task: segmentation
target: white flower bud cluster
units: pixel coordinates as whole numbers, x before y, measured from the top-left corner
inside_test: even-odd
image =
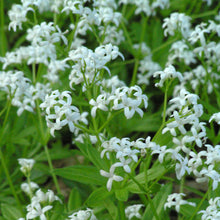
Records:
[[[22,172],[23,173],[26,175],[29,174],[32,169],[35,162],[35,160],[33,159],[29,159],[21,158],[19,159],[18,160],[18,161],[21,167],[20,168],[20,169]]]
[[[12,64],[22,64],[23,61],[27,61],[27,65],[33,64],[37,64],[42,63],[48,66],[48,76],[46,75],[43,77],[50,79],[56,77],[57,70],[64,70],[68,65],[63,61],[57,61],[56,48],[55,43],[59,42],[59,41],[63,40],[64,44],[67,44],[67,40],[66,38],[57,25],[56,26],[51,22],[47,24],[46,22],[43,22],[39,25],[35,25],[32,29],[28,29],[26,39],[32,43],[28,46],[22,46],[15,50],[11,52],[7,52],[4,57],[0,57],[0,60],[3,64],[3,69]]]
[[[182,74],[180,72],[176,71],[175,67],[173,65],[169,65],[163,70],[165,71],[159,71],[155,72],[153,76],[156,77],[159,75],[160,76],[160,80],[159,83],[156,83],[155,86],[163,87],[163,83],[168,79],[173,78],[178,78],[181,83],[183,80]]]
[[[17,114],[19,116],[23,113],[24,109],[30,112],[34,112],[35,104],[35,99],[39,99],[43,101],[45,96],[49,91],[50,93],[50,88],[49,84],[42,84],[38,82],[35,86],[32,85],[30,80],[28,78],[24,77],[24,73],[20,71],[13,71],[1,72],[0,70],[0,90],[1,90],[5,91],[12,100],[11,104],[14,106],[18,107]]]
[[[219,84],[217,82],[220,78],[220,77],[217,73],[213,72],[210,68],[206,70],[204,68],[202,65],[198,65],[197,67],[193,69],[189,72],[188,71],[183,73],[183,79],[184,77],[183,84],[187,83],[185,82],[189,82],[189,83],[194,91],[195,91],[201,86],[206,86],[207,88],[207,92],[208,94],[212,93],[215,88],[219,88]],[[206,78],[207,74],[209,75],[209,79],[207,80]]]
[[[35,11],[30,7],[18,4],[13,4],[12,8],[11,9],[8,13],[9,18],[11,21],[8,27],[9,31],[12,28],[15,33],[16,30],[18,26],[20,30],[21,28],[22,30],[22,23],[27,21],[26,14],[27,16],[28,11]]]
[[[22,30],[22,23],[26,22],[27,21],[27,17],[26,17],[28,12],[31,11],[34,13],[35,13],[34,8],[34,6],[38,8],[39,12],[41,13],[45,11],[52,11],[56,13],[59,12],[59,7],[62,5],[63,1],[61,0],[53,0],[55,1],[47,0],[21,0],[21,3],[23,4],[13,4],[11,10],[9,10],[8,15],[11,22],[10,23],[8,28],[9,28],[10,31],[11,27],[15,32],[17,29],[18,26],[20,30],[21,28]]]
[[[78,134],[79,129],[74,125],[76,125],[80,123],[78,122],[83,122],[84,124],[88,124],[86,117],[89,114],[86,112],[80,113],[78,108],[72,105],[72,101],[71,92],[67,91],[65,91],[61,93],[57,90],[54,90],[50,95],[46,94],[45,101],[39,106],[43,109],[45,109],[46,113],[46,119],[47,125],[50,129],[51,136],[55,136],[54,133],[55,130],[61,130],[63,126],[68,125],[71,132]]]
[[[164,35],[167,36],[168,34],[172,36],[174,35],[176,31],[179,31],[182,35],[185,38],[189,37],[191,33],[191,24],[190,22],[191,18],[183,13],[179,13],[175,12],[173,14],[172,12],[169,18],[166,18],[165,17],[164,22],[162,27],[166,30],[164,30]]]
[[[70,83],[70,87],[73,88],[73,84],[77,85],[83,82],[84,84],[84,89],[86,89],[86,86],[95,81],[96,82],[98,76],[101,69],[106,69],[110,75],[110,71],[106,66],[106,65],[110,60],[114,60],[115,59],[119,56],[123,59],[124,59],[123,55],[120,53],[118,47],[111,44],[106,44],[108,45],[102,45],[96,48],[94,52],[92,50],[82,46],[75,50],[73,50],[69,52],[69,57],[65,60],[71,60],[75,62],[76,63],[72,66],[72,70],[69,76]]]
[[[180,40],[182,41],[177,41],[173,43],[170,49],[170,52],[168,58],[168,62],[169,64],[173,64],[176,59],[181,60],[183,60],[186,65],[188,65],[192,63],[196,63],[196,55],[190,50],[189,49],[188,45],[183,41],[185,40]]]
[[[30,182],[30,184],[26,183],[22,183],[21,186],[22,191],[23,191],[28,195],[30,196],[33,191],[39,188],[38,184],[37,184],[34,182]]]

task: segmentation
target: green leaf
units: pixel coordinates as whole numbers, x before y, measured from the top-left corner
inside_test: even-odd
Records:
[[[165,134],[159,133],[161,134],[158,134],[154,140],[154,142],[155,142],[161,146],[165,145],[169,147],[172,147],[174,145],[172,141],[173,137],[170,133],[171,132],[166,132]]]
[[[72,152],[67,148],[56,148],[54,149],[50,149],[50,156],[52,160],[58,160],[71,157],[72,156],[74,155],[70,153]],[[45,152],[43,150],[41,153],[37,154],[35,158],[33,158],[37,161],[47,161],[47,157]]]
[[[93,146],[91,145],[93,144],[87,143],[86,142],[82,144],[82,143],[77,142],[76,144],[77,146],[85,157],[91,161],[98,169],[102,169],[107,170],[109,169],[107,164],[105,160],[100,157],[100,152]]]
[[[124,188],[125,189],[117,189],[115,190],[115,194],[116,198],[120,201],[126,202],[128,199],[129,192],[128,189]]]
[[[185,205],[181,205],[180,208],[180,212],[185,218],[186,219],[190,219],[190,218],[195,211],[196,207],[186,204]],[[186,200],[189,202],[195,202],[193,203],[199,204],[201,200],[202,199],[193,198],[195,199]],[[206,209],[208,205],[208,201],[207,203],[205,202],[207,201],[203,202],[207,204],[203,204],[204,205],[200,208],[202,209]],[[201,219],[201,216],[197,215],[192,219],[197,220]]]
[[[49,212],[52,212],[51,218],[50,216],[48,219],[53,220],[57,220],[57,219],[61,220],[65,220],[66,218],[66,216],[64,216],[64,205],[57,201],[56,203],[55,201],[55,205],[53,202],[53,209]]]
[[[71,190],[68,202],[68,210],[71,211],[77,209],[82,205],[82,201],[81,196],[78,189],[76,187]]]
[[[90,207],[94,207],[98,206],[103,205],[103,201],[107,200],[105,199],[112,195],[112,192],[107,191],[106,187],[102,187],[100,188],[99,188],[92,192],[88,198],[85,203]]]
[[[117,119],[119,122],[119,128],[118,128],[121,135],[124,136],[130,133],[135,131],[142,132],[156,132],[159,128],[161,124],[161,115],[157,113],[154,114],[150,113],[145,113],[142,119],[139,115],[137,115],[135,114],[132,118],[128,120],[124,117],[117,117]]]
[[[103,185],[105,184],[106,180],[106,178],[102,177],[99,172],[99,171],[96,167],[92,166],[74,165],[76,166],[72,166],[63,168],[56,169],[54,170],[55,174],[69,180],[71,180],[86,184]]]
[[[118,219],[117,216],[118,209],[114,203],[111,199],[106,199],[102,201],[104,202],[103,203],[105,207],[108,211],[110,214],[113,220],[114,219]]]
[[[163,40],[163,34],[157,34],[159,33],[163,33],[162,25],[160,20],[158,19],[156,19],[155,22],[154,21],[152,25],[151,23],[151,34],[152,32],[151,39],[151,43],[152,47],[151,45],[152,50],[158,47],[162,44]]]
[[[3,217],[7,220],[16,220],[20,218],[21,216],[22,218],[22,215],[19,209],[14,206],[10,204],[2,203],[1,206],[1,210]]]
[[[172,192],[172,184],[168,184],[161,187],[161,188],[159,192],[154,196],[153,200],[153,204],[155,208],[158,215],[159,216],[163,216],[165,215],[164,210],[164,205],[167,200],[168,195]],[[150,219],[154,220],[157,218],[155,218],[151,207],[150,204],[146,207],[143,217],[141,218],[144,219]]]

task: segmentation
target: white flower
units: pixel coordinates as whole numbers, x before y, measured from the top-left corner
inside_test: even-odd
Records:
[[[166,150],[167,146],[164,146],[160,147],[158,149],[154,149],[151,154],[159,154],[159,155],[158,159],[160,163],[162,163],[164,158],[165,154],[169,152],[169,151]]]
[[[30,186],[28,183],[22,183],[21,186],[22,192],[23,190],[26,194],[30,195],[34,190],[39,188],[38,184],[34,183],[35,182],[30,182]]]
[[[204,131],[198,132],[198,131],[194,125],[193,127],[192,125],[191,130],[193,136],[192,137],[193,139],[196,143],[198,147],[202,147],[202,142],[201,138],[205,137],[206,136],[206,132]]]
[[[99,109],[103,110],[104,111],[108,111],[108,109],[106,105],[108,104],[108,100],[106,98],[106,94],[102,94],[98,96],[95,102],[94,98],[93,100],[92,98],[89,102],[90,105],[94,106],[91,110],[91,114],[93,118],[96,117],[96,110]]]
[[[200,219],[205,220],[211,219],[212,220],[216,220],[220,219],[220,214],[219,210],[220,206],[220,197],[215,197],[217,198],[211,198],[209,201],[209,206],[205,209],[207,210],[202,210],[197,213],[203,213],[202,218]]]
[[[187,157],[183,158],[184,157],[179,157],[179,163],[176,163],[175,169],[177,178],[179,181],[184,175],[186,171],[189,175],[190,171],[190,170],[188,166],[188,161]]]
[[[22,158],[18,159],[19,164],[21,165],[20,169],[25,175],[29,173],[31,170],[35,162],[35,160],[33,159],[29,159]]]
[[[220,112],[216,113],[214,113],[209,120],[210,123],[212,120],[216,121],[220,126]]]
[[[123,157],[121,157],[120,160],[120,162],[118,162],[114,163],[114,166],[117,167],[123,167],[125,172],[130,173],[131,171],[130,166],[129,168],[129,164],[133,161],[132,160],[131,158],[126,159]]]
[[[140,220],[141,216],[139,212],[139,210],[142,209],[140,208],[145,206],[141,204],[134,204],[136,205],[132,205],[125,208],[125,214],[126,216],[129,220],[133,218],[134,217],[139,218]]]
[[[83,12],[83,1],[75,0],[76,1],[69,0],[65,0],[64,3],[64,9],[63,7],[62,12],[66,11],[69,12],[71,10],[72,13],[75,14],[80,14],[80,16]]]
[[[78,128],[74,125],[79,123],[79,121],[80,121],[84,123],[89,123],[86,119],[87,113],[85,112],[81,115],[78,108],[72,105],[72,101],[71,92],[67,91],[63,91],[61,94],[58,90],[54,90],[50,95],[46,95],[44,102],[40,105],[41,108],[46,110],[47,115],[46,116],[47,125],[50,129],[50,132],[53,137],[54,135],[54,131],[62,129],[63,126],[68,125],[71,132],[78,132]]]
[[[124,109],[124,113],[127,119],[131,119],[136,111],[142,118],[143,116],[143,110],[140,108],[139,107],[141,104],[143,100],[144,104],[144,107],[147,108],[148,104],[148,99],[146,95],[142,94],[142,91],[140,87],[136,85],[129,88],[124,86],[116,89],[113,95],[109,96],[108,100],[114,100],[113,102],[114,104],[112,108],[114,110]]]
[[[163,26],[161,27],[165,28],[164,35],[167,36],[167,33],[172,36],[173,36],[176,31],[180,31],[183,37],[186,38],[190,35],[191,31],[190,26],[191,26],[190,22],[191,18],[190,17],[185,15],[186,14],[180,13],[175,12],[171,14],[169,18],[165,18],[164,21]]]
[[[102,21],[107,24],[107,23],[112,22],[117,26],[119,26],[122,15],[120,12],[114,12],[112,8],[108,7],[100,7],[99,10],[99,16]]]
[[[174,78],[178,78],[180,81],[181,83],[183,80],[183,78],[181,73],[176,71],[175,67],[171,65],[167,66],[164,70],[165,71],[159,71],[154,73],[154,77],[158,77],[156,76],[160,75],[160,82],[155,84],[155,86],[157,86],[162,87],[164,82],[165,82],[166,79]]]
[[[206,44],[205,33],[209,33],[210,31],[206,28],[204,28],[208,25],[205,23],[201,23],[195,27],[195,30],[193,30],[189,39],[189,41],[193,44],[199,40],[200,40],[202,46],[205,47]]]
[[[176,136],[176,133],[175,128],[178,128],[182,134],[186,134],[186,130],[184,126],[185,124],[189,123],[189,119],[188,118],[180,117],[179,113],[176,111],[175,110],[173,114],[175,121],[168,123],[166,127],[164,128],[162,132],[163,134],[168,131],[170,131],[170,133],[174,136]]]
[[[15,32],[17,28],[18,25],[19,29],[22,29],[22,23],[27,21],[26,14],[29,12],[27,11],[31,11],[35,12],[34,11],[31,7],[25,7],[21,5],[17,4],[13,4],[11,10],[9,10],[8,15],[11,21],[8,28],[9,28],[10,31],[11,27]]]
[[[213,164],[214,166],[215,162],[219,162],[220,160],[220,145],[216,145],[214,148],[212,145],[207,144],[205,145],[207,148],[207,150],[203,152],[207,153],[206,154],[206,161],[205,163],[209,165],[209,164]]]
[[[107,188],[109,192],[110,191],[112,187],[113,180],[118,182],[123,180],[123,177],[116,175],[114,173],[116,167],[113,165],[112,165],[110,169],[109,173],[103,170],[100,170],[100,174],[103,176],[108,178],[107,184]]]
[[[209,165],[207,170],[207,168],[202,168],[202,171],[201,169],[200,174],[206,176],[204,177],[209,177],[211,178],[213,182],[212,183],[212,187],[214,191],[218,186],[219,181],[220,183],[220,174],[216,171],[214,169],[214,165]]]
[[[67,216],[71,219],[69,220],[97,220],[97,219],[94,214],[93,212],[94,211],[88,208],[85,210],[81,210],[72,214],[73,215]]]
[[[47,220],[47,218],[44,213],[48,211],[54,207],[49,205],[42,208],[40,204],[38,203],[33,203],[35,204],[31,204],[27,206],[27,210],[28,212],[26,216],[27,219],[33,219],[37,217],[41,218],[39,219],[42,220]]]
[[[170,194],[168,197],[167,201],[164,206],[164,209],[168,208],[166,207],[171,208],[173,206],[175,206],[176,211],[179,212],[180,210],[180,206],[186,204],[193,206],[196,206],[196,204],[182,199],[183,198],[181,197],[186,195],[183,193],[172,193],[174,194]]]
[[[134,3],[133,2],[132,0],[131,3],[132,3],[136,5],[137,9],[135,10],[135,14],[141,14],[139,13],[143,12],[147,15],[145,16],[150,16],[152,13],[152,9],[151,9],[149,0],[137,0],[139,1],[134,1]]]

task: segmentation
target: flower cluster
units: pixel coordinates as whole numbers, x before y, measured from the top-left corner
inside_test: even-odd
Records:
[[[50,132],[53,137],[54,135],[54,131],[62,129],[63,126],[68,125],[71,132],[73,132],[77,134],[79,130],[76,126],[79,122],[83,122],[84,124],[88,124],[86,117],[89,114],[86,112],[80,113],[79,109],[75,106],[72,105],[72,98],[69,91],[65,91],[61,93],[57,90],[54,90],[50,95],[46,94],[45,101],[39,106],[43,109],[45,109],[46,113],[46,119],[47,125],[50,129]]]
[[[52,190],[48,190],[45,194],[40,188],[39,191],[38,189],[33,197],[32,196],[31,202],[26,208],[27,210],[26,219],[34,219],[38,217],[42,220],[46,220],[46,214],[44,214],[53,208],[52,203],[56,201],[58,201],[61,203],[63,202],[56,196]],[[19,220],[24,220],[24,218],[20,218]]]
[[[2,90],[6,92],[9,100],[11,97],[11,104],[14,106],[18,107],[17,114],[19,116],[23,113],[24,109],[30,112],[34,112],[35,110],[35,102],[38,98],[39,99],[43,102],[45,95],[49,92],[50,92],[49,84],[43,84],[39,83],[39,82],[34,85],[32,85],[30,79],[25,77],[23,72],[21,71],[0,71],[0,90]]]
[[[43,22],[39,25],[35,25],[32,29],[28,29],[26,38],[30,43],[31,41],[31,45],[27,46],[22,46],[15,50],[16,51],[8,52],[4,55],[6,56],[0,59],[3,63],[3,69],[5,69],[8,65],[15,64],[22,64],[23,60],[27,61],[28,66],[29,65],[31,64],[42,63],[49,66],[50,62],[55,62],[57,58],[56,51],[55,43],[59,42],[62,39],[66,45],[67,44],[67,40],[66,38],[57,25],[56,26],[51,22],[49,23]],[[56,71],[61,70],[67,67],[69,67],[64,63],[66,62],[60,61],[59,66]],[[55,65],[54,68],[56,67]]]
[[[102,148],[104,148],[101,153],[101,158],[103,158],[105,154],[107,158],[110,159],[110,154],[114,154],[115,158],[119,161],[110,166],[111,167],[109,173],[103,170],[99,171],[101,175],[108,178],[107,187],[107,188],[110,192],[112,185],[113,180],[116,181],[122,181],[123,177],[119,176],[114,173],[116,168],[118,167],[122,167],[126,173],[130,173],[131,172],[131,168],[132,162],[138,163],[138,156],[140,156],[144,154],[148,148],[153,149],[158,148],[157,144],[153,142],[150,142],[150,137],[148,137],[145,141],[145,143],[143,138],[140,138],[135,141],[130,141],[130,139],[128,138],[123,138],[121,139],[114,137],[107,141],[103,142],[102,144]]]

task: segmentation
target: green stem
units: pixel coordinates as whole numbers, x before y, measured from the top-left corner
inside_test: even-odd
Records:
[[[4,132],[6,125],[9,115],[9,114],[11,107],[11,97],[10,100],[8,100],[6,107],[7,108],[6,115],[5,115],[3,124],[1,130],[0,136],[0,140],[2,140],[4,133]]]
[[[133,53],[133,44],[131,39],[129,35],[125,25],[123,21],[122,20],[121,25],[127,39],[129,46]]]
[[[122,220],[126,220],[125,211],[124,203],[122,201],[118,201],[119,216],[119,219]]]
[[[207,190],[206,194],[205,194],[200,202],[196,208],[194,212],[189,220],[193,220],[195,215],[197,215],[200,208],[204,201],[208,195],[209,191]]]
[[[163,114],[163,118],[162,123],[164,124],[166,119],[166,115],[167,103],[168,95],[168,91],[170,84],[169,82],[169,85],[166,81],[166,85],[164,97],[164,101]]]
[[[14,197],[21,212],[23,215],[23,210],[19,199],[15,189],[12,181],[8,170],[7,167],[2,151],[2,149],[0,149],[0,157],[1,161],[6,177],[12,193]]]
[[[170,40],[161,45],[153,50],[152,53],[153,54],[163,49],[171,44],[176,41],[180,39],[180,37],[176,37],[176,38]]]
[[[138,71],[139,59],[135,59],[135,63],[133,71],[132,78],[130,85],[130,86],[134,86],[136,82],[137,73]]]
[[[87,133],[95,135],[96,133],[95,132],[84,127],[78,124],[74,124],[74,126],[82,130]]]
[[[150,204],[152,211],[153,212],[156,219],[159,220],[160,220],[160,219],[156,211],[156,208],[155,208],[152,200],[149,194],[143,186],[135,179],[132,175],[128,174],[133,181],[137,184],[140,189],[141,190],[145,193]]]
[[[58,25],[57,24],[57,13],[54,12],[53,17],[54,26]]]
[[[6,51],[6,46],[7,48],[6,44],[7,44],[4,28],[4,0],[1,0],[0,3],[0,16],[1,14],[0,21],[0,28],[1,44],[1,52],[0,56],[4,56]]]
[[[59,194],[61,194],[61,192],[58,182],[57,178],[54,172],[54,168],[53,167],[51,158],[49,152],[47,145],[44,145],[44,149],[46,154],[49,166],[51,175],[52,175],[53,180],[58,193]]]
[[[212,15],[216,15],[217,13],[217,11],[216,10],[212,10],[212,11],[205,12],[200,14],[196,14],[191,16],[192,19],[196,19],[209,16]]]
[[[119,66],[124,65],[131,64],[135,62],[135,59],[130,59],[132,60],[127,60],[118,62],[111,64],[111,67]]]
[[[29,194],[30,197],[30,201],[32,199],[33,195],[33,194],[31,186],[30,173],[27,175],[27,180],[30,191],[30,196]]]
[[[123,109],[119,111],[114,114],[109,115],[111,116],[106,120],[108,121],[105,121],[103,125],[98,129],[98,133],[100,133],[105,127],[112,119],[123,111],[125,111]]]
[[[41,115],[41,110],[40,112],[39,104],[38,100],[36,101],[37,105],[37,111],[40,125],[40,129],[42,141],[47,158],[48,163],[53,180],[58,193],[61,194],[61,192],[58,182],[56,175],[55,175],[53,167],[51,158],[49,152],[47,145],[47,132],[45,136],[45,130],[44,132],[43,125]]]
[[[38,24],[37,15],[36,17],[36,12],[35,9],[33,13],[34,19],[34,24],[37,25]]]
[[[32,72],[33,84],[35,84],[36,80],[36,65],[34,62],[32,65]]]
[[[142,18],[142,29],[140,39],[138,54],[138,56],[135,60],[135,63],[133,71],[132,78],[130,86],[134,86],[136,82],[136,80],[138,69],[139,61],[141,53],[141,47],[142,43],[144,40],[144,38],[146,30],[146,26],[148,18],[147,16],[143,17]]]
[[[97,31],[96,31],[94,26],[92,25],[89,26],[92,28],[92,32],[94,35],[96,39],[100,46],[102,44],[100,39],[98,35],[97,36]]]

